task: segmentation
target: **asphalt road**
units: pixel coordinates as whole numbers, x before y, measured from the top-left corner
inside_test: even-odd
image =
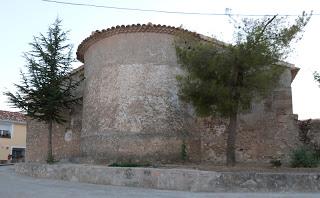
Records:
[[[251,198],[255,197],[264,198],[300,198],[304,197],[309,198],[320,198],[320,193],[209,193],[187,192],[178,191],[158,190],[138,188],[124,187],[100,185],[81,183],[63,181],[57,180],[39,179],[23,176],[19,176],[14,173],[13,166],[0,166],[0,198],[103,198],[140,198],[147,197],[158,198],[162,197],[175,198],[219,198]]]

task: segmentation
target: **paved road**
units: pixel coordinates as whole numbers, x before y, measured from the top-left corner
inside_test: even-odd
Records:
[[[160,198],[166,197],[171,198],[219,198],[251,198],[255,197],[264,198],[300,198],[304,197],[309,198],[320,198],[320,193],[315,194],[307,193],[232,193],[206,193],[186,192],[176,191],[158,190],[138,188],[123,187],[99,185],[80,183],[61,181],[57,180],[37,179],[30,177],[16,175],[13,170],[13,166],[0,166],[0,198],[103,198],[141,198],[145,197]]]

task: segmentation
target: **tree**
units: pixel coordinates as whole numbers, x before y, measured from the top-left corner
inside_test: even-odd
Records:
[[[9,92],[3,93],[9,97],[9,102],[14,106],[26,112],[26,115],[33,119],[44,122],[48,125],[48,145],[47,162],[51,164],[54,160],[52,149],[52,126],[54,122],[61,124],[66,121],[63,117],[62,113],[64,108],[71,108],[71,105],[77,102],[77,98],[76,100],[71,91],[80,83],[73,80],[70,75],[71,67],[71,63],[75,60],[72,57],[72,44],[66,44],[67,40],[67,32],[61,30],[61,20],[56,19],[54,23],[49,26],[48,31],[46,35],[41,34],[37,37],[34,37],[33,41],[30,45],[32,50],[23,54],[26,61],[26,72],[21,72],[22,81],[21,84],[15,84],[17,91],[14,93]]]
[[[244,19],[242,25],[237,28],[234,44],[224,44],[213,42],[206,42],[198,40],[185,35],[179,35],[176,40],[176,50],[179,61],[185,71],[184,75],[177,76],[180,89],[179,95],[183,100],[192,104],[198,116],[221,116],[229,119],[227,135],[226,162],[228,166],[234,166],[236,161],[235,156],[235,148],[238,114],[249,109],[253,100],[265,97],[275,87],[284,68],[280,66],[279,61],[284,60],[291,51],[290,44],[293,40],[298,40],[300,34],[312,16],[304,13],[291,26],[285,25],[285,18],[274,17],[253,20],[251,19]]]
[[[314,72],[314,75],[313,73],[315,81],[317,81],[319,84],[320,86],[320,73],[316,72]]]

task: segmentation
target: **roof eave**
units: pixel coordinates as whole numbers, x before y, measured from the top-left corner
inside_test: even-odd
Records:
[[[213,42],[219,45],[225,44],[223,42],[219,41],[216,39],[199,34],[179,27],[168,26],[164,25],[148,23],[149,24],[142,24],[123,25],[109,28],[101,30],[94,31],[91,35],[82,41],[78,47],[76,54],[77,55],[77,59],[83,63],[84,63],[84,54],[88,48],[94,44],[95,43],[105,38],[111,37],[111,36],[124,33],[137,33],[141,32],[160,33],[175,35],[182,33],[186,33],[191,35],[198,39]]]
[[[22,124],[26,125],[28,123],[26,121],[22,121],[12,120],[8,120],[0,119],[0,122],[4,122],[18,124]]]

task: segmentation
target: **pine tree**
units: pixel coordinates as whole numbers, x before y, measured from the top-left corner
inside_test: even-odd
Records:
[[[285,18],[274,17],[253,20],[251,19],[244,19],[242,25],[238,26],[235,36],[235,40],[234,44],[219,44],[212,42],[207,42],[199,41],[185,35],[179,35],[176,40],[176,50],[179,61],[185,71],[184,75],[177,76],[180,89],[179,95],[183,100],[192,104],[198,116],[221,116],[229,119],[227,134],[226,162],[228,166],[234,166],[236,162],[235,155],[235,148],[238,114],[250,108],[252,101],[264,97],[275,87],[284,68],[278,62],[285,59],[291,51],[290,43],[294,40],[300,39],[299,35],[310,19],[311,15],[303,13],[303,15],[297,18],[294,24],[290,26],[285,25]]]
[[[317,81],[319,84],[320,86],[320,73],[316,72],[314,72],[314,75],[313,73],[315,81]]]
[[[8,97],[11,104],[25,112],[27,116],[38,121],[45,122],[48,126],[48,145],[47,162],[50,163],[54,162],[54,157],[52,151],[52,129],[53,123],[58,123],[60,124],[66,121],[63,117],[62,111],[69,108],[78,101],[72,93],[72,90],[76,88],[79,83],[74,81],[70,76],[71,64],[74,60],[72,56],[72,45],[67,43],[67,31],[63,31],[61,28],[61,20],[56,19],[54,23],[49,26],[48,31],[45,35],[41,34],[37,37],[34,37],[33,41],[30,45],[32,50],[23,54],[26,61],[25,68],[26,72],[21,72],[22,81],[21,84],[15,84],[17,91],[14,93],[9,92],[3,93],[8,96]]]

